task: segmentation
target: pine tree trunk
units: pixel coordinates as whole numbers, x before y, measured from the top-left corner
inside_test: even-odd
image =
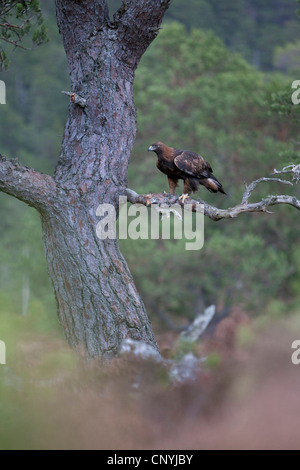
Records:
[[[118,240],[98,240],[95,229],[98,221],[95,214],[98,203],[102,200],[112,201],[115,191],[109,192],[101,183],[94,191],[83,196],[77,195],[72,191],[68,194],[62,189],[61,199],[47,214],[42,217],[45,247],[49,270],[56,296],[60,321],[71,346],[82,354],[92,358],[99,357],[109,358],[117,354],[122,340],[128,337],[156,345],[150,323],[125,261],[119,250]]]
[[[117,13],[115,25],[109,22],[105,1],[72,2],[64,0],[57,0],[57,18],[68,60],[71,82],[71,91],[86,99],[86,106],[82,108],[71,101],[63,141],[61,154],[54,178],[58,189],[56,204],[42,216],[46,255],[57,301],[60,320],[69,342],[74,348],[91,357],[102,357],[107,358],[117,355],[123,338],[131,338],[144,341],[157,347],[153,332],[142,301],[137,291],[125,260],[120,252],[117,240],[99,240],[96,235],[96,227],[99,220],[96,216],[97,207],[103,203],[113,204],[117,208],[119,196],[124,195],[127,185],[127,170],[136,131],[136,115],[133,99],[134,72],[143,53],[157,33],[146,30],[153,25],[137,18],[143,13],[150,18],[153,7],[153,1],[131,3],[136,4],[126,19],[127,11],[125,7]],[[160,22],[164,9],[156,8],[154,24]],[[147,33],[136,34],[139,27]],[[147,10],[140,9],[142,3]]]

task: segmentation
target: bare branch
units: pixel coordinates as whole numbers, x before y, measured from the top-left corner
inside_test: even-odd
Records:
[[[20,23],[20,25],[7,22],[5,23],[0,23],[0,27],[10,29],[15,29],[23,31],[25,26],[33,20],[33,16],[25,19],[21,25]]]
[[[13,29],[13,28],[21,30],[23,29],[22,26],[16,25],[9,23],[0,23],[0,27],[5,28]]]
[[[243,195],[242,202],[242,204],[247,203],[253,191],[260,182],[264,182],[273,181],[279,182],[284,184],[293,185],[290,181],[284,180],[277,178],[267,178],[263,177],[259,179],[254,181],[248,185],[244,185],[246,186],[246,189]]]
[[[86,107],[86,99],[83,98],[77,94],[73,92],[69,92],[63,91],[61,93],[66,95],[69,96],[70,96],[71,102],[78,105],[83,108]]]
[[[212,305],[205,309],[204,313],[197,315],[193,322],[186,330],[182,332],[180,336],[182,340],[189,342],[196,342],[206,329],[214,316],[216,311],[215,305]]]
[[[19,48],[25,50],[31,50],[34,48],[28,48],[23,46],[16,41],[10,40],[4,37],[0,37],[0,41],[2,40],[16,47],[17,48]]]
[[[16,160],[9,160],[0,155],[0,191],[4,192],[24,202],[30,206],[34,207],[41,212],[45,211],[49,206],[53,204],[56,191],[56,184],[51,176],[37,172],[31,168],[23,166]]]
[[[278,171],[279,170],[274,169],[273,174],[292,173],[293,175],[292,180],[297,182],[298,183],[300,179],[300,164],[296,165],[292,163],[291,164]]]
[[[128,188],[126,194],[129,202],[142,204],[148,206],[152,204],[169,205],[177,204],[186,210],[190,210],[194,212],[204,212],[204,215],[215,221],[226,219],[234,218],[242,213],[257,212],[264,212],[269,213],[268,208],[280,204],[287,204],[300,210],[300,201],[295,196],[283,195],[270,195],[258,202],[249,203],[248,200],[253,190],[254,190],[258,183],[265,181],[278,181],[285,184],[293,184],[287,181],[274,178],[261,178],[248,185],[243,195],[242,202],[232,208],[224,209],[220,209],[208,204],[201,200],[195,200],[190,198],[186,199],[187,203],[183,203],[176,195],[158,193],[154,194],[140,195]]]

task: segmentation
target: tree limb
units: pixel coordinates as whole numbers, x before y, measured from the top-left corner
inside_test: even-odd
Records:
[[[100,31],[109,21],[109,14],[106,0],[98,0],[92,1],[83,0],[79,2],[64,0],[55,0],[56,6],[58,27],[63,39],[65,49],[67,54],[73,54],[82,49],[83,45],[91,40],[90,35],[91,31]]]
[[[30,206],[35,208],[40,212],[45,211],[49,206],[53,204],[56,192],[56,184],[51,176],[37,172],[31,168],[23,166],[16,160],[9,160],[0,155],[0,191],[4,192],[24,202]]]
[[[114,16],[114,27],[117,28],[122,50],[120,56],[122,60],[131,65],[134,57],[134,67],[136,67],[140,59],[145,51],[158,34],[163,17],[170,4],[170,0],[123,0],[122,5]]]
[[[34,2],[30,0],[15,1],[11,1],[0,2],[0,43],[5,42],[23,50],[30,50],[47,40],[45,28],[41,12],[38,6],[38,2]],[[1,46],[0,48],[0,61],[1,68],[6,69],[8,65],[7,55]],[[31,36],[32,47],[26,47],[22,44],[23,40],[26,36],[28,37],[30,32],[34,32]]]
[[[5,23],[0,23],[0,27],[4,28],[13,29],[13,28],[21,30],[23,29],[22,26],[13,24],[7,22]]]
[[[292,173],[293,175],[292,180],[297,182],[298,183],[300,179],[300,164],[294,165],[296,164],[292,163],[291,164],[285,167],[281,170],[279,170],[279,171],[275,169],[273,170],[273,174]]]
[[[300,210],[300,201],[295,196],[283,195],[270,195],[258,202],[250,203],[248,201],[251,194],[259,182],[274,181],[292,185],[292,183],[288,181],[275,178],[260,178],[247,186],[242,198],[242,202],[232,208],[224,209],[220,209],[208,204],[201,200],[196,200],[188,198],[185,205],[179,197],[167,194],[158,193],[154,194],[140,195],[128,188],[126,194],[129,202],[133,204],[137,203],[148,206],[152,204],[169,205],[177,204],[186,209],[195,212],[201,212],[215,222],[224,219],[236,218],[239,214],[249,212],[269,212],[267,209],[272,206],[280,204],[288,204]]]
[[[34,49],[32,48],[25,47],[18,43],[18,41],[16,41],[10,40],[4,37],[0,36],[0,41],[3,41],[8,43],[16,47],[17,48],[24,50],[28,50],[27,51]]]
[[[117,11],[114,16],[114,21],[120,21],[124,24],[131,25],[134,28],[136,22],[141,20],[145,26],[152,22],[160,21],[164,15],[166,11],[170,5],[171,0],[122,0],[122,5]]]
[[[71,102],[78,105],[82,108],[86,107],[87,102],[86,99],[83,98],[77,94],[73,92],[69,92],[63,91],[61,93],[66,95],[69,96],[70,96]]]
[[[0,28],[12,29],[13,30],[15,29],[23,32],[26,25],[32,21],[33,19],[33,17],[29,17],[25,19],[22,24],[14,24],[9,22],[1,23],[0,24]]]
[[[290,181],[284,180],[277,178],[267,178],[263,177],[256,180],[254,181],[248,185],[245,185],[245,191],[243,195],[242,202],[242,204],[248,203],[248,201],[253,191],[260,182],[265,182],[272,181],[279,182],[284,184],[293,185]]]

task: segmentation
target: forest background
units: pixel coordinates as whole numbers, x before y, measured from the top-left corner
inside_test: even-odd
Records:
[[[231,207],[240,202],[245,184],[293,162],[299,163],[300,130],[298,109],[290,101],[292,82],[300,78],[300,20],[297,14],[298,3],[294,0],[228,0],[221,2],[214,0],[174,0],[165,18],[161,32],[145,54],[137,71],[135,85],[135,99],[138,115],[138,133],[129,169],[128,186],[139,193],[168,191],[167,178],[156,169],[154,156],[146,151],[151,143],[160,140],[174,147],[190,149],[203,155],[212,165],[229,196],[213,195],[200,188],[199,197],[221,208]],[[176,332],[187,325],[209,305],[216,304],[218,318],[233,317],[256,325],[277,322],[290,317],[297,318],[300,312],[300,252],[298,215],[294,208],[277,206],[272,214],[245,214],[234,220],[217,222],[205,219],[205,244],[200,252],[186,251],[181,240],[122,240],[120,244],[157,334]],[[20,356],[25,357],[30,343],[45,367],[74,367],[74,359],[65,344],[57,319],[55,301],[46,268],[39,217],[31,208],[1,193],[0,198],[0,339],[6,340],[14,375],[21,366]],[[54,2],[40,0],[50,42],[30,52],[9,49],[10,66],[0,77],[6,84],[6,105],[0,105],[0,131],[1,153],[45,173],[53,173],[59,153],[69,100],[60,91],[69,89],[66,60],[56,23]],[[258,200],[269,194],[292,194],[299,198],[299,186],[291,187],[272,182],[258,186],[251,198]],[[109,0],[111,14],[119,6],[119,0]],[[44,347],[57,341],[56,349]],[[244,331],[244,340],[251,334]]]

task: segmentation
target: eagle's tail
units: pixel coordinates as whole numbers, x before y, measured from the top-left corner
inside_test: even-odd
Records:
[[[221,183],[211,174],[208,178],[205,179],[203,183],[206,188],[211,192],[215,193],[220,192],[226,195],[226,193],[223,188]]]

